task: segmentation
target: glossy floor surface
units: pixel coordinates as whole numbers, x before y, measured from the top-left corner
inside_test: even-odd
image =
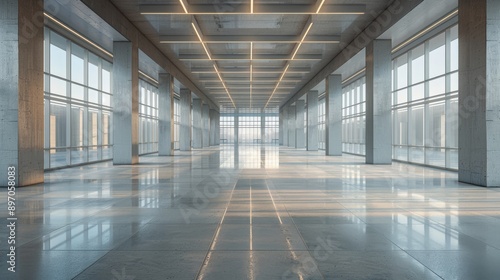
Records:
[[[325,157],[322,152],[309,152],[273,146],[252,146],[235,148],[228,147],[178,153],[173,157],[144,156],[137,166],[113,166],[108,162],[46,173],[46,184],[17,189],[17,274],[8,273],[6,259],[7,226],[0,226],[0,279],[217,279],[500,279],[500,191],[457,183],[457,173],[398,163],[388,166],[364,165],[364,158],[346,155],[342,157]],[[6,189],[0,194],[0,222],[7,223]]]

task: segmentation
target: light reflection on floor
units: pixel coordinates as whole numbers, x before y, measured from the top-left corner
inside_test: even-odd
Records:
[[[483,188],[458,183],[456,173],[398,163],[388,166],[364,165],[364,158],[346,155],[342,157],[325,157],[321,151],[311,152],[274,146],[227,146],[187,152],[176,151],[174,157],[145,156],[136,166],[114,166],[108,162],[46,173],[46,184],[17,189],[17,237],[18,275],[7,274],[5,261],[0,262],[0,279],[211,279],[497,279],[500,274],[500,190]],[[5,191],[0,193],[0,209],[7,209]],[[0,261],[7,253],[4,240],[0,240]],[[7,236],[7,227],[0,226],[0,238]],[[0,219],[4,221],[8,212],[1,210]]]

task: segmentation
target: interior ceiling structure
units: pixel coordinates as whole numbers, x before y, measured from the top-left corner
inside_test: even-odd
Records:
[[[225,107],[267,108],[279,106],[300,89],[329,62],[370,23],[393,1],[389,0],[270,0],[223,1],[219,0],[113,0],[112,2],[170,59],[202,90]]]

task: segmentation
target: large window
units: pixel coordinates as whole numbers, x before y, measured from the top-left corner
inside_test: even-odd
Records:
[[[393,157],[398,160],[453,169],[458,169],[458,55],[458,27],[454,26],[394,59],[393,64]]]
[[[112,133],[111,129],[112,121],[112,99],[111,76],[112,64],[106,60],[85,49],[48,28],[45,30],[44,85],[45,131],[44,140],[45,168],[55,168],[109,159],[113,158],[112,147]]]
[[[343,86],[342,111],[342,132],[343,152],[361,155],[365,155],[365,138],[366,118],[365,77],[353,81],[353,82]]]
[[[139,154],[153,153],[158,152],[158,91],[157,87],[140,79],[139,84]]]
[[[279,145],[279,108],[254,109],[250,108],[240,108],[236,110],[233,108],[221,107],[220,126],[220,138],[221,144],[234,144],[237,138],[239,144],[274,144]],[[264,134],[262,134],[262,128],[264,128]],[[234,137],[237,131],[238,137]]]
[[[261,144],[261,109],[240,108],[238,112],[238,139],[239,143],[246,144]]]

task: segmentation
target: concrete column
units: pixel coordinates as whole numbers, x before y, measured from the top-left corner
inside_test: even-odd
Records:
[[[236,147],[239,143],[239,113],[238,109],[235,109],[234,122],[234,144]]]
[[[263,145],[266,141],[266,131],[265,127],[266,121],[265,110],[263,107],[261,110],[261,142]]]
[[[391,53],[392,45],[391,40],[374,40],[366,47],[366,163],[371,164],[392,164],[392,113],[391,90],[391,80],[392,62]]]
[[[296,122],[295,118],[296,114],[296,107],[295,105],[288,107],[288,134],[289,132],[288,139],[288,147],[294,147],[295,149],[296,135]]]
[[[202,109],[202,134],[203,142],[202,140],[203,147],[210,147],[209,142],[210,124],[209,113],[210,109],[208,104],[203,104]]]
[[[43,16],[43,1],[27,0],[29,1],[0,1],[0,8],[0,93],[0,186],[7,187],[9,182],[8,175],[9,167],[14,167],[15,179],[16,186],[24,186],[44,182],[44,126],[43,73],[44,69],[43,58],[44,41]],[[31,18],[35,21],[27,21]]]
[[[283,123],[284,125],[283,116],[283,110],[280,110],[279,113],[279,145],[283,145]]]
[[[191,151],[191,99],[192,101],[191,95],[191,91],[186,88],[181,88],[180,93],[180,109],[181,113],[180,117],[179,140],[179,147],[181,151]]]
[[[330,75],[326,80],[325,106],[326,122],[326,132],[325,130],[326,137],[325,141],[326,147],[326,156],[342,156],[342,75]]]
[[[113,119],[113,133],[114,137],[113,152],[113,163],[117,165],[124,165],[135,164],[139,162],[138,151],[138,130],[139,118],[138,111],[139,107],[138,102],[139,98],[138,87],[138,47],[137,42],[113,42],[113,96],[114,100]]]
[[[215,146],[216,144],[216,110],[212,109],[211,108],[209,112],[210,124],[210,134],[209,145],[211,146]]]
[[[500,81],[499,77],[500,69],[500,0],[487,0],[469,1],[459,0],[459,66],[459,81],[460,85],[459,104],[459,181],[486,187],[500,187]]]
[[[216,112],[216,133],[215,137],[216,141],[216,145],[220,145],[220,112]]]
[[[169,156],[173,155],[174,139],[174,92],[173,88],[174,84],[174,77],[167,73],[161,73],[159,76],[159,114],[159,156]]]
[[[203,147],[203,135],[202,137],[203,131],[202,109],[202,100],[200,99],[193,99],[193,105],[192,103],[193,111],[192,109],[193,117],[193,123],[192,121],[193,127],[192,131],[193,133],[193,148],[199,149]]]
[[[283,118],[283,132],[282,130],[283,138],[283,146],[288,146],[288,134],[289,136],[288,127],[288,121],[289,123],[288,116],[288,107],[284,107],[282,110]]]
[[[318,138],[318,121],[319,117],[318,110],[318,91],[310,91],[307,95],[307,137],[306,146],[308,151],[318,151],[318,147],[319,143]]]
[[[299,100],[297,101],[296,102],[296,135],[295,148],[304,148],[306,140],[305,130],[304,123],[305,125],[304,115],[305,105],[305,101],[303,100]]]

